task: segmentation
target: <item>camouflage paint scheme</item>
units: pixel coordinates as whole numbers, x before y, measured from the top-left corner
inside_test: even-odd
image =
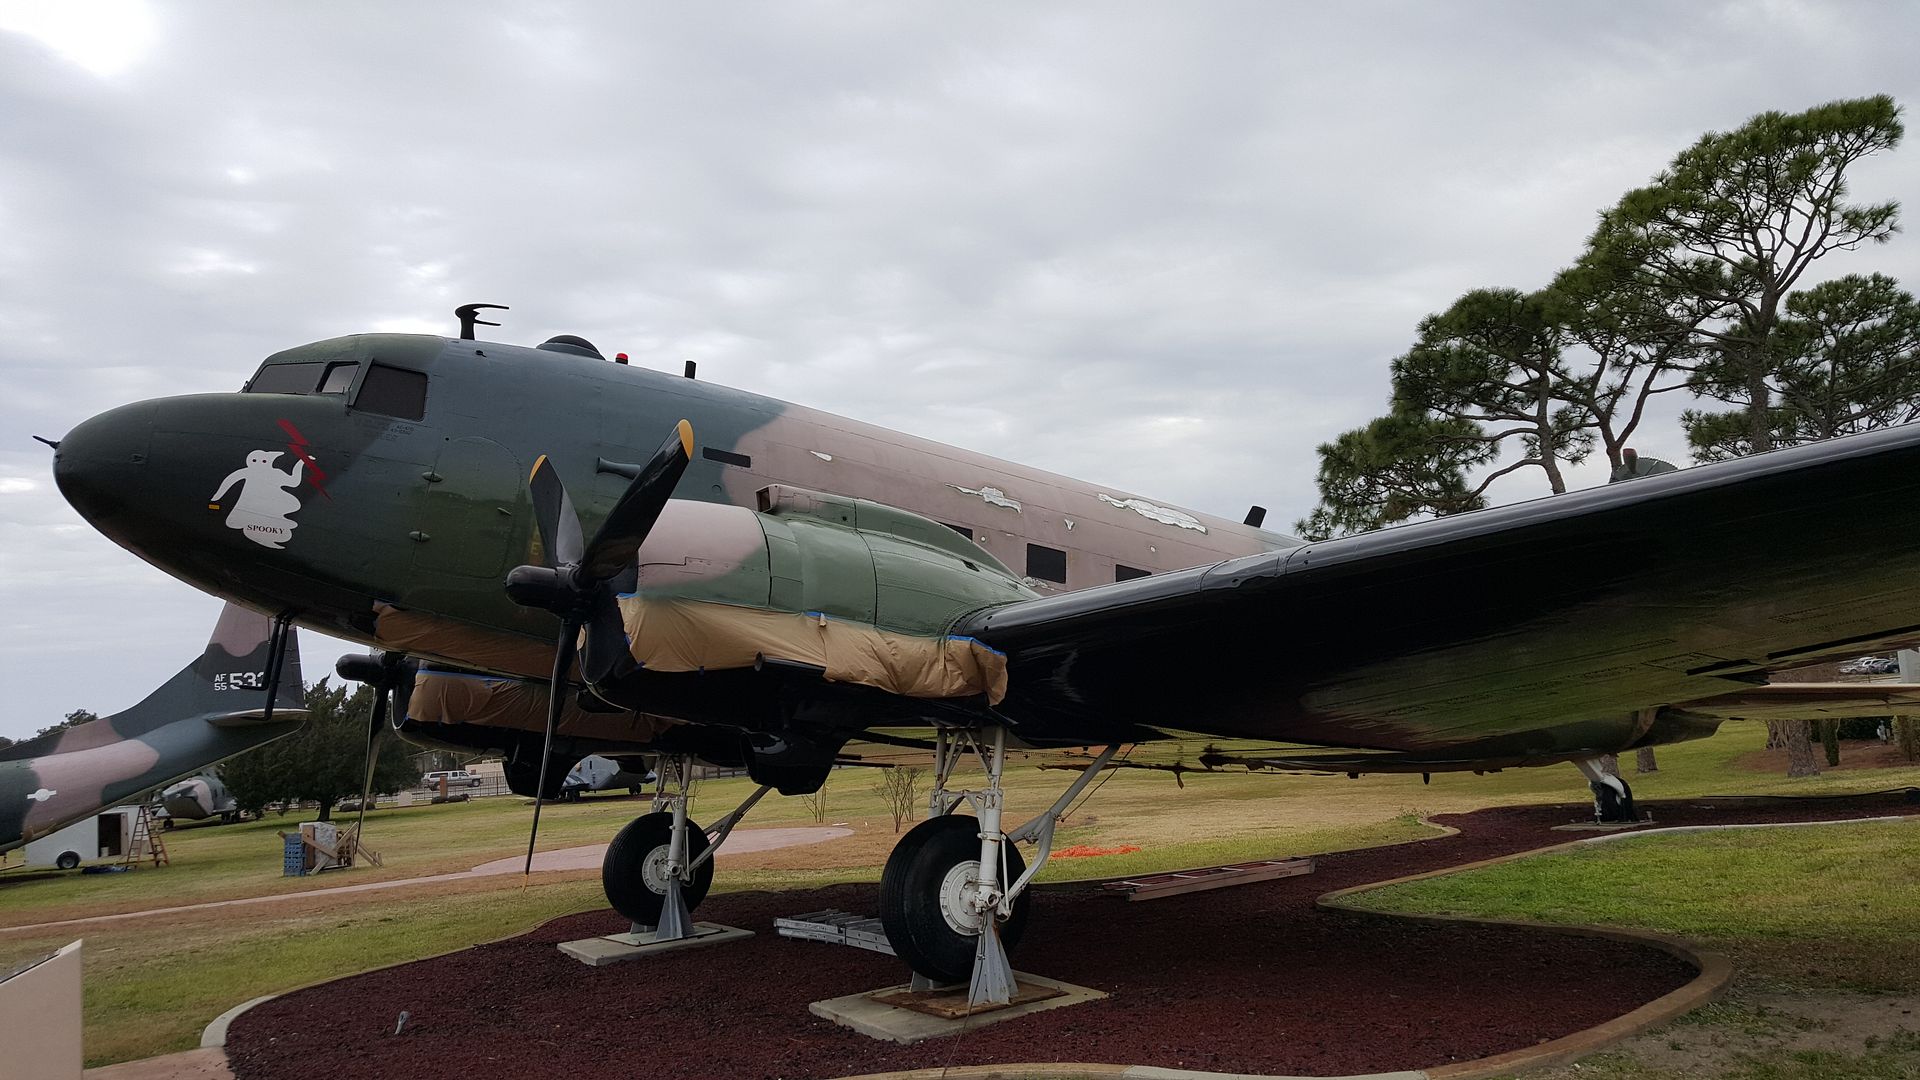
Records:
[[[683,476],[673,508],[642,552],[644,594],[706,603],[818,613],[936,642],[965,610],[1113,580],[1118,565],[1154,572],[1293,544],[1277,534],[708,383],[560,351],[408,335],[362,335],[288,349],[264,365],[351,364],[359,371],[343,394],[219,394],[143,402],[104,414],[70,432],[56,457],[56,476],[70,501],[101,531],[174,575],[264,611],[294,609],[302,625],[457,668],[542,679],[551,662],[552,618],[511,604],[497,586],[508,568],[541,557],[525,491],[527,472],[542,453],[554,461],[589,528],[622,492],[627,479],[596,464],[642,461],[677,419],[690,419],[703,450]],[[264,451],[283,472],[305,454],[291,536],[279,547],[253,543],[229,524],[235,501],[211,498],[231,471]],[[409,422],[350,406],[375,362],[429,374],[425,419]],[[500,406],[552,395],[584,407],[559,428],[517,424]],[[1065,584],[1021,575],[1030,543],[1065,552]],[[700,506],[739,508],[719,519]],[[782,488],[763,513],[761,491]]]
[[[642,588],[622,606],[636,659],[656,662],[602,695],[659,716],[746,732],[853,730],[943,716],[963,723],[1010,722],[1023,739],[1069,743],[1149,737],[1160,727],[1386,752],[1339,768],[1442,770],[1548,763],[1709,734],[1719,717],[1675,707],[1763,679],[1768,669],[1920,634],[1919,597],[1886,570],[1920,570],[1899,494],[1920,469],[1920,433],[1900,429],[1317,545],[706,382],[608,362],[552,343],[539,349],[427,336],[365,335],[309,344],[270,357],[255,382],[298,363],[339,392],[205,394],[128,405],[82,423],[61,442],[54,471],[65,497],[99,530],[171,574],[264,611],[293,610],[302,625],[458,668],[545,680],[556,621],[510,602],[500,584],[509,567],[542,561],[526,488],[532,462],[550,457],[590,532],[628,483],[619,463],[643,462],[679,418],[691,420],[700,447],[642,555]],[[843,671],[764,648],[809,618],[846,624],[882,668]],[[411,420],[367,385],[383,368],[424,374],[425,411]],[[1064,553],[1064,583],[1034,578],[1030,544]],[[979,668],[939,684],[955,641],[965,641]],[[687,615],[670,634],[649,629],[653,604]],[[254,508],[223,498],[246,469],[241,499],[266,491]],[[1000,691],[975,645],[1005,661]],[[1124,567],[1153,575],[1115,584]]]
[[[295,731],[305,721],[297,637],[290,640],[272,720],[265,722],[269,619],[230,603],[224,608],[203,654],[136,705],[122,712],[62,730],[0,750],[0,851],[7,851],[187,775]]]

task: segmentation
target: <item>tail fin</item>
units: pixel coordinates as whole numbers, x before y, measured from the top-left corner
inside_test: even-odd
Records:
[[[0,762],[93,748],[132,738],[177,721],[196,717],[221,726],[242,725],[262,719],[267,701],[270,619],[229,602],[223,610],[201,655],[137,704],[120,713],[13,745],[0,752]],[[297,631],[289,635],[274,704],[275,719],[291,719],[304,714],[302,676]]]

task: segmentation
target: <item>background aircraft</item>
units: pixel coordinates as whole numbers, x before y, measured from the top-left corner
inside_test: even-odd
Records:
[[[0,750],[0,851],[7,851],[109,807],[142,797],[153,789],[295,731],[305,719],[297,634],[285,634],[288,643],[275,680],[269,646],[271,620],[229,602],[221,612],[205,649],[195,660],[133,707],[113,715],[67,728]],[[269,711],[269,686],[275,687]]]
[[[165,787],[159,797],[161,804],[169,818],[182,821],[197,821],[219,816],[224,824],[237,820],[240,813],[236,801],[216,772],[205,771]]]
[[[629,824],[611,843],[602,877],[615,908],[672,936],[712,879],[711,849],[761,794],[816,791],[847,741],[882,725],[925,724],[935,756],[934,815],[901,839],[882,878],[881,915],[898,954],[930,980],[975,979],[975,1000],[1003,999],[1010,986],[1000,945],[1023,930],[1027,883],[1047,855],[1057,814],[1124,745],[1178,730],[1328,748],[1274,754],[1344,772],[1474,770],[1573,762],[1586,773],[1604,815],[1631,816],[1631,792],[1593,765],[1601,755],[1710,734],[1731,691],[1765,701],[1766,672],[1920,636],[1920,564],[1905,496],[1920,463],[1920,428],[1894,429],[1313,545],[1225,520],[723,387],[604,361],[589,343],[563,335],[535,348],[415,335],[364,335],[304,345],[269,357],[242,392],[163,399],[115,409],[79,425],[58,445],[54,474],[64,495],[99,530],[155,565],[200,587],[390,651],[369,670],[412,738],[510,749],[509,772],[545,796],[559,774],[554,752],[656,753],[681,791],[693,759],[747,769],[763,790],[705,832],[685,829],[685,798]],[[1015,829],[1002,827],[1000,782],[1008,743],[1107,746],[1050,810]],[[950,786],[959,762],[978,759],[987,777],[975,791]],[[563,687],[540,718],[530,679]],[[401,652],[442,670],[408,680]],[[1034,843],[1032,870],[1014,843]]]
[[[638,795],[645,786],[658,780],[657,774],[646,768],[644,762],[634,762],[632,769],[621,761],[599,755],[589,755],[578,762],[567,772],[560,789],[561,798],[577,800],[583,795],[595,792],[624,790]]]

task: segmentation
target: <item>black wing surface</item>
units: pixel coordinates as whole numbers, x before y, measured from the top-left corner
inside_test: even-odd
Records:
[[[1406,769],[1431,760],[1458,766],[1545,761],[1709,734],[1725,711],[1688,712],[1685,705],[1766,681],[1765,672],[1920,637],[1920,425],[1892,429],[985,610],[955,627],[1008,654],[1010,688],[1000,713],[1037,737],[1092,738],[1129,724],[1392,753]]]

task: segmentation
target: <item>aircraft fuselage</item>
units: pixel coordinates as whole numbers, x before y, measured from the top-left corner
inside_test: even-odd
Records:
[[[955,526],[1039,592],[1066,591],[1294,544],[1278,534],[722,386],[563,351],[411,335],[362,335],[308,344],[271,357],[243,393],[186,396],[131,404],[86,421],[62,440],[54,471],[64,494],[101,531],[174,576],[263,611],[296,611],[299,623],[376,646],[396,646],[446,663],[538,678],[548,671],[553,617],[515,606],[498,586],[508,569],[540,557],[526,490],[528,471],[542,454],[557,466],[590,531],[628,482],[607,464],[642,461],[678,419],[691,420],[700,448],[674,494],[680,499],[752,507],[760,490],[778,484],[865,498]]]

